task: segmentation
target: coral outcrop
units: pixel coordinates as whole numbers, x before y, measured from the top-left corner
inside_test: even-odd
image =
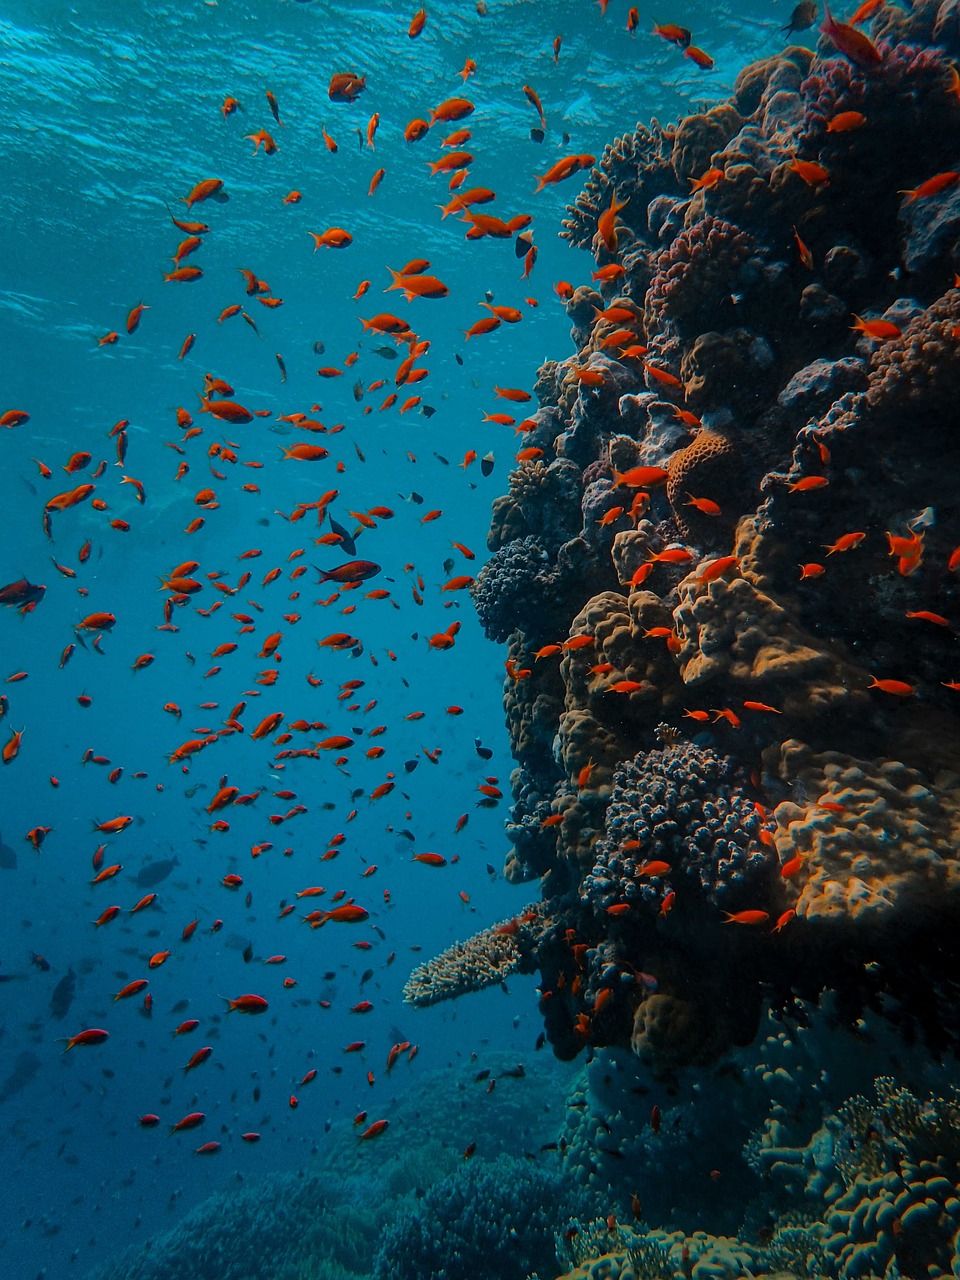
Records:
[[[504,701],[515,756],[509,878],[539,881],[548,909],[523,937],[522,967],[539,970],[540,1011],[555,1054],[567,1059],[608,1046],[629,1051],[655,1083],[719,1065],[756,1040],[769,1017],[803,1024],[823,1009],[840,1035],[880,1018],[902,1044],[960,1053],[960,663],[960,435],[954,428],[960,395],[960,111],[956,4],[919,0],[909,7],[881,5],[858,38],[834,27],[815,52],[794,45],[741,71],[730,99],[677,123],[641,125],[608,146],[565,219],[564,236],[613,270],[568,298],[572,352],[540,369],[531,439],[543,456],[518,465],[493,513],[490,560],[475,582],[474,601],[489,636],[510,642]],[[836,1276],[955,1273],[953,1199],[924,1153],[909,1179],[884,1164],[880,1184],[844,1183],[820,1138],[818,1192],[832,1207],[815,1225],[781,1221],[771,1249],[730,1264]],[[448,976],[418,993],[422,1003],[471,986],[475,960],[469,945],[442,960]],[[639,1275],[676,1272],[675,1240],[638,1244]],[[582,1275],[633,1275],[625,1246]],[[682,1274],[726,1274],[689,1259]],[[776,1166],[792,1163],[785,1134]]]

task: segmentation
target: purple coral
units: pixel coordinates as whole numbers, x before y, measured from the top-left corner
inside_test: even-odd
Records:
[[[656,258],[654,275],[645,300],[645,323],[648,334],[652,334],[668,318],[696,332],[719,325],[734,315],[731,295],[741,288],[740,276],[745,263],[758,251],[752,236],[731,223],[708,214],[693,225],[686,228]]]
[[[639,753],[616,769],[603,835],[596,845],[596,863],[581,887],[581,897],[599,911],[620,902],[658,907],[669,889],[693,883],[712,904],[731,910],[749,897],[753,902],[770,877],[772,859],[759,838],[764,823],[747,791],[743,770],[733,759],[686,741],[661,749]],[[660,876],[643,875],[641,870],[646,862],[667,862],[672,870]],[[623,848],[636,840],[638,847]]]

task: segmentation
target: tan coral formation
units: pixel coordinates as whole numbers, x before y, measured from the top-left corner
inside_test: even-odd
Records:
[[[816,753],[799,741],[789,740],[781,745],[778,772],[804,801],[784,801],[774,810],[778,825],[776,840],[781,863],[799,856],[803,861],[803,879],[795,910],[801,920],[835,926],[882,925],[942,917],[945,909],[956,909],[960,887],[960,779],[950,774],[929,783],[915,770],[896,760],[862,760],[834,751]],[[822,807],[823,803],[842,806],[839,811]]]
[[[707,1010],[702,1003],[690,1001],[666,992],[648,994],[639,1004],[635,1012],[630,1043],[632,1051],[649,1066],[656,1077],[666,1077],[683,1065],[707,1065],[716,1059],[729,1045],[726,1022],[713,1010]]]
[[[668,463],[667,496],[678,528],[683,536],[689,537],[695,534],[711,542],[715,539],[728,537],[731,523],[729,515],[731,494],[738,488],[738,452],[730,439],[716,432],[701,430],[690,444],[674,453]],[[708,516],[699,512],[689,501],[691,495],[698,498],[723,496],[722,513],[725,506],[728,512],[717,516]]]
[[[815,719],[842,706],[847,710],[868,706],[868,674],[802,628],[785,607],[744,577],[703,582],[699,570],[687,576],[679,587],[680,600],[673,615],[682,646],[678,656],[683,680],[690,689],[708,686],[738,687],[751,700],[773,699],[781,712],[798,719]]]

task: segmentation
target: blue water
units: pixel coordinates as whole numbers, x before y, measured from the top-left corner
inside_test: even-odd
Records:
[[[387,1120],[407,1151],[424,1138],[412,1110],[449,1070],[452,1092],[494,1053],[544,1075],[543,1103],[556,1116],[577,1064],[547,1068],[533,977],[429,1010],[411,1010],[400,997],[411,968],[453,942],[518,911],[538,890],[508,886],[501,874],[512,762],[501,707],[504,650],[483,637],[466,593],[440,587],[483,563],[491,500],[504,489],[518,437],[482,414],[515,410],[492,386],[532,389],[541,362],[570,354],[569,322],[553,286],[586,281],[595,263],[556,235],[579,178],[534,195],[534,177],[565,153],[593,153],[652,114],[666,121],[728,96],[740,67],[781,47],[786,5],[686,3],[682,13],[642,11],[639,32],[627,34],[625,4],[488,0],[487,10],[436,0],[418,40],[406,35],[412,7],[259,0],[177,3],[8,0],[0,17],[1,182],[4,196],[0,313],[1,409],[24,408],[30,422],[0,434],[4,500],[0,583],[24,577],[47,588],[34,611],[0,616],[0,680],[7,679],[0,739],[23,729],[21,752],[1,773],[0,835],[16,863],[0,871],[0,1074],[5,1216],[0,1273],[13,1278],[77,1275],[170,1227],[213,1192],[231,1195],[265,1175],[332,1166],[358,1111]],[[470,128],[471,184],[495,189],[497,215],[530,214],[539,257],[528,280],[510,241],[464,242],[463,223],[436,210],[450,196],[445,175],[428,173],[442,135]],[[359,534],[356,553],[383,566],[378,577],[322,606],[335,589],[296,565],[331,567],[349,556],[311,541],[329,528],[284,517],[332,488],[339,523],[380,504],[395,513]],[[395,345],[358,322],[384,309],[405,317],[429,346],[425,381],[400,390],[436,412],[379,410],[398,365],[374,350]],[[272,711],[329,726],[284,744],[303,747],[329,733],[356,739],[338,767],[336,750],[286,763],[249,731]],[[163,283],[180,237],[165,206],[179,219],[207,221],[197,283]],[[231,382],[236,402],[269,414],[235,426],[198,413],[206,371]],[[421,256],[450,288],[446,299],[403,302],[387,272]],[[652,18],[691,25],[717,65],[704,74],[648,31]],[[342,889],[371,911],[368,922],[308,930],[298,917]],[[447,97],[473,100],[474,114],[407,145],[402,128]],[[203,588],[164,622],[161,576],[193,559]],[[107,466],[95,483],[105,511],[85,502],[41,524],[44,502],[89,477],[102,458]],[[239,701],[246,732],[220,738],[181,766],[168,758],[183,741],[218,729]],[[465,342],[486,297],[522,309],[522,321]],[[140,868],[176,857],[150,908],[131,916]],[[367,76],[367,89],[352,106],[328,101],[328,77],[347,69]],[[221,177],[230,200],[185,207],[182,197],[203,178]],[[252,268],[284,305],[270,310],[244,294],[238,267]],[[257,801],[210,815],[204,810],[224,778]],[[252,991],[270,1001],[263,1017],[226,1016],[223,999]],[[484,1133],[483,1111],[466,1109],[450,1137],[457,1150]],[[117,616],[96,647],[73,628],[95,609]],[[344,430],[308,437],[277,418],[298,411]],[[281,449],[304,439],[330,448],[324,461],[283,460]],[[314,253],[308,233],[346,227],[353,244]],[[53,989],[72,969],[77,985],[68,1012],[52,1016]],[[99,1026],[109,1041],[63,1054],[62,1039]],[[549,128],[539,144],[523,84],[539,91]],[[136,977],[148,977],[152,1006],[112,996]],[[94,886],[93,853],[102,841],[119,875]],[[280,920],[280,905],[316,883],[327,893]],[[316,644],[343,629],[363,642],[356,656]],[[277,141],[276,155],[255,154],[245,136],[266,127]],[[206,1113],[200,1129],[170,1137],[167,1128],[191,1110]],[[386,1073],[389,1047],[404,1040],[420,1048]],[[461,622],[453,648],[431,649],[426,638]],[[175,415],[181,405],[203,432],[185,443]],[[78,449],[93,454],[88,468],[70,478],[63,466]],[[487,808],[476,788],[493,778],[506,799]],[[91,828],[121,814],[134,822],[115,836]],[[109,430],[128,419],[122,469]],[[463,462],[468,451],[495,457],[491,475]],[[207,456],[214,441],[236,447],[236,464]],[[258,328],[217,316],[241,302]],[[374,150],[360,142],[372,112],[381,115]],[[148,304],[134,336],[123,329],[129,308]],[[219,508],[201,512],[193,495],[210,485]],[[35,826],[52,828],[38,853],[24,837]],[[187,1075],[185,1061],[204,1044],[212,1057]],[[227,596],[208,575],[232,586],[248,568],[249,585]],[[283,634],[274,657],[257,658],[265,637]],[[91,923],[112,903],[124,911],[101,929]],[[429,850],[448,859],[437,869],[411,860]],[[396,788],[379,800],[369,795],[392,771]],[[242,108],[225,120],[219,106],[229,93]],[[275,826],[269,819],[300,803],[306,810]],[[201,1020],[192,1035],[171,1034],[184,1018]],[[469,55],[478,69],[464,85],[457,74]],[[206,1141],[223,1144],[209,1160],[193,1154]],[[282,125],[273,120],[264,91],[277,95]],[[254,630],[243,634],[233,612],[251,614]],[[387,382],[356,401],[353,385]],[[169,960],[148,971],[149,957],[168,948]],[[143,482],[143,504],[121,474]]]

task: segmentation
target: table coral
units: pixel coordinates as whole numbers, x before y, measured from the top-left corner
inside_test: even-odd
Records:
[[[499,984],[528,965],[538,927],[542,927],[542,917],[537,907],[529,907],[521,915],[531,918],[520,924],[515,917],[483,930],[466,941],[456,943],[439,955],[421,965],[412,972],[404,988],[404,999],[410,1004],[424,1006]]]

